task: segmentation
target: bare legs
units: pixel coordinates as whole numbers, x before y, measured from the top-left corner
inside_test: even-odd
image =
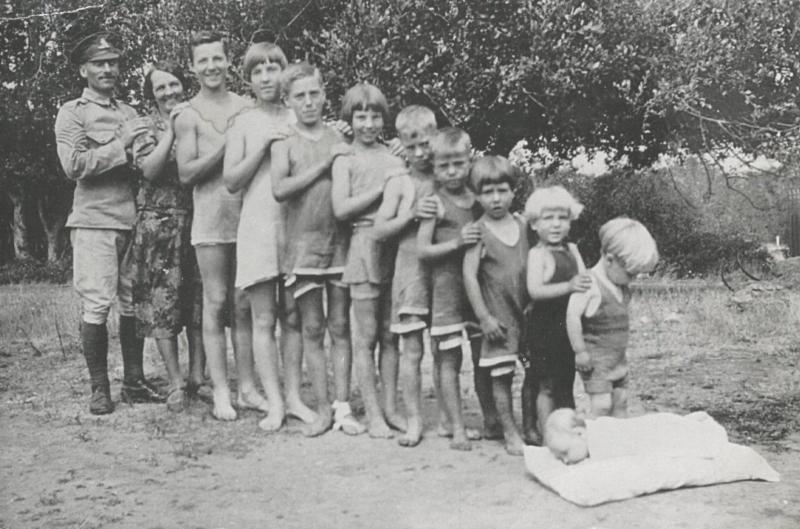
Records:
[[[317,420],[317,414],[305,405],[301,399],[302,367],[303,348],[298,309],[295,301],[291,294],[282,286],[279,290],[279,302],[282,308],[280,316],[281,336],[281,349],[284,366],[284,381],[286,393],[286,414],[295,417],[308,424],[312,423]]]
[[[513,373],[496,377],[492,377],[492,392],[496,409],[497,416],[502,427],[506,451],[512,455],[522,455],[524,444],[516,425],[513,414],[513,406],[511,392]]]
[[[203,283],[203,342],[207,355],[208,365],[214,389],[214,402],[213,415],[220,420],[235,420],[236,413],[231,404],[230,391],[227,380],[227,348],[224,324],[225,305],[234,300],[232,328],[233,342],[239,380],[239,405],[262,407],[264,399],[256,391],[253,370],[249,305],[241,292],[234,294],[233,279],[235,268],[235,245],[231,244],[197,246],[195,250]]]
[[[539,426],[537,423],[537,415],[539,387],[539,383],[532,368],[525,369],[524,379],[521,392],[523,427],[523,435],[525,443],[539,446],[542,442]]]
[[[420,366],[423,354],[423,334],[422,329],[405,334],[400,337],[400,348],[402,352],[400,356],[400,378],[407,415],[407,432],[397,440],[400,445],[406,447],[414,447],[421,441],[423,424],[421,414],[421,379]]]
[[[441,369],[440,375],[442,400],[452,429],[452,440],[449,447],[458,450],[470,450],[471,446],[466,431],[463,419],[459,374],[462,362],[462,348],[458,347],[438,351],[437,355]]]
[[[305,429],[304,433],[308,436],[317,436],[327,431],[332,425],[332,414],[331,405],[328,398],[327,373],[326,359],[323,347],[325,328],[325,318],[323,310],[322,289],[316,288],[302,294],[296,301],[299,309],[303,349],[314,394],[316,398],[316,405],[317,419]]]
[[[334,384],[334,426],[349,435],[359,435],[365,431],[364,426],[357,421],[353,415],[349,404],[352,364],[352,351],[349,316],[350,306],[350,295],[348,287],[328,283],[327,288],[327,327],[331,340],[331,358],[333,366]]]
[[[248,287],[247,294],[250,301],[252,317],[253,354],[256,373],[258,374],[267,397],[268,404],[267,417],[259,422],[259,427],[269,432],[277,431],[283,424],[285,417],[285,407],[280,388],[279,375],[279,362],[278,347],[275,337],[277,318],[277,302],[276,281],[267,281]]]
[[[378,298],[353,300],[355,349],[355,358],[356,370],[366,411],[367,427],[370,436],[376,438],[392,438],[391,426],[396,428],[404,426],[404,421],[397,412],[396,407],[398,356],[392,335],[388,331],[388,310],[391,303],[386,304],[387,294]],[[375,377],[376,367],[374,359],[374,353],[380,333],[380,343],[379,370],[384,396],[384,407],[382,411],[378,399]]]

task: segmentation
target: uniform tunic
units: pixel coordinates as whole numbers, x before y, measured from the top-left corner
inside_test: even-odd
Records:
[[[73,284],[81,300],[83,321],[90,324],[105,324],[112,303],[117,299],[120,316],[134,315],[131,300],[130,231],[135,219],[134,190],[137,175],[129,164],[125,146],[120,137],[123,123],[137,117],[136,111],[123,102],[102,95],[87,86],[79,98],[65,103],[59,110],[55,123],[55,133],[58,158],[67,177],[76,182],[72,208],[65,225],[72,230],[70,237],[73,249]]]
[[[72,208],[66,224],[67,228],[93,228],[130,230],[135,220],[134,189],[136,174],[128,163],[125,147],[120,139],[121,127],[124,122],[137,117],[136,110],[115,98],[108,98],[89,88],[85,88],[80,98],[65,103],[59,110],[55,124],[55,132],[58,156],[67,177],[76,182]]]

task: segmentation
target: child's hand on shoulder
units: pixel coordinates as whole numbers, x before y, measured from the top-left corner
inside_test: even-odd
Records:
[[[391,154],[398,157],[405,159],[405,149],[400,139],[396,137],[387,142],[387,146]]]
[[[269,126],[265,129],[265,147],[269,146],[272,142],[284,140],[292,134],[292,129],[287,125],[275,125]]]
[[[575,357],[575,365],[577,370],[582,373],[587,373],[591,372],[593,368],[591,364],[591,359],[589,355],[586,351],[582,351],[584,352],[577,353]]]
[[[352,138],[353,132],[352,127],[345,121],[340,119],[332,122],[330,124],[331,127],[344,136],[348,138]]]
[[[575,275],[569,282],[569,286],[570,292],[574,293],[579,292],[586,292],[591,288],[592,284],[592,279],[590,273],[585,272]]]
[[[489,315],[480,321],[481,331],[488,341],[493,343],[504,342],[506,339],[506,329],[501,322],[491,315]]]
[[[437,216],[439,208],[438,201],[432,196],[427,196],[419,199],[416,204],[414,212],[414,216],[418,219],[431,219]]]
[[[190,107],[190,103],[186,101],[182,101],[175,105],[171,111],[170,110],[169,119],[170,124],[174,129],[174,121],[180,113],[184,111],[186,108]]]
[[[477,244],[481,239],[481,234],[480,229],[477,224],[473,222],[466,225],[462,228],[459,237],[459,247]]]

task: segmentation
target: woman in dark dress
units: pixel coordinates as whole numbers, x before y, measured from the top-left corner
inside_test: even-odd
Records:
[[[144,96],[153,103],[150,130],[137,138],[133,146],[134,162],[142,172],[142,179],[137,198],[137,219],[134,227],[132,248],[134,265],[133,298],[139,336],[154,338],[166,365],[169,381],[168,408],[174,411],[183,409],[187,396],[204,389],[205,354],[202,344],[201,319],[202,289],[194,252],[189,239],[192,214],[192,191],[179,183],[174,151],[173,120],[181,108],[187,83],[179,67],[170,61],[155,64],[144,78]],[[185,326],[189,348],[189,378],[185,385],[180,371],[177,337]]]

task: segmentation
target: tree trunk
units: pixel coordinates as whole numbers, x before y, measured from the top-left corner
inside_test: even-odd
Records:
[[[45,197],[40,197],[37,201],[37,207],[39,218],[46,236],[47,242],[47,261],[52,263],[59,260],[62,256],[64,245],[64,229],[68,213],[63,211],[59,204],[47,204]]]
[[[7,194],[12,204],[12,225],[13,239],[14,255],[16,259],[28,259],[32,258],[30,251],[30,245],[28,229],[25,218],[24,194],[11,191]]]

